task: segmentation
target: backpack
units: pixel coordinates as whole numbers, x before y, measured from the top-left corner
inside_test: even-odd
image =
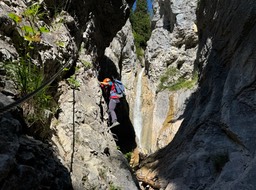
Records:
[[[120,98],[125,96],[125,88],[122,82],[116,79],[114,79],[114,83],[116,91],[116,92]]]

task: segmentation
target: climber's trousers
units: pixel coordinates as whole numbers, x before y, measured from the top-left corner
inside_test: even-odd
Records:
[[[120,100],[118,99],[110,99],[109,104],[109,115],[110,113],[112,123],[115,123],[113,122],[117,121],[117,117],[115,112],[116,104],[120,102]]]

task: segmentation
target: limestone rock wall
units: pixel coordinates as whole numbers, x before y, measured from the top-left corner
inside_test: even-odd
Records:
[[[169,145],[145,160],[144,166],[138,171],[138,175],[142,175],[147,171],[146,167],[150,166],[151,170],[148,174],[149,178],[145,179],[147,183],[158,188],[173,190],[176,189],[255,189],[256,185],[253,177],[255,174],[255,141],[253,135],[255,131],[255,85],[255,39],[254,35],[256,30],[255,23],[256,14],[255,11],[256,3],[253,1],[211,1],[205,0],[199,2],[197,17],[197,22],[199,34],[199,45],[197,57],[197,61],[200,72],[199,88],[188,101],[184,114],[184,120],[175,137]]]
[[[197,32],[195,23],[196,21],[196,14],[195,14],[197,2],[195,1],[181,1],[163,0],[154,1],[153,7],[154,9],[154,15],[152,19],[152,25],[153,29],[151,37],[147,44],[147,48],[145,54],[146,64],[146,68],[151,81],[154,83],[154,87],[156,88],[160,81],[159,80],[160,77],[170,66],[178,68],[180,71],[180,75],[184,75],[188,78],[192,78],[192,72],[194,68],[193,64],[195,59],[198,41],[196,32]]]
[[[62,94],[59,99],[60,110],[61,110],[58,116],[52,120],[51,128],[56,132],[52,139],[59,152],[60,156],[67,167],[72,170],[72,180],[74,189],[89,189],[95,187],[102,189],[107,189],[111,186],[118,188],[137,189],[132,176],[129,170],[129,165],[123,154],[119,149],[114,139],[114,136],[108,128],[107,124],[108,118],[107,109],[107,105],[102,97],[102,93],[98,85],[98,80],[90,70],[85,70],[82,66],[76,73],[77,80],[81,85],[78,90],[72,90],[68,84],[64,82],[60,82],[58,92]]]
[[[139,64],[137,62],[136,50],[135,48],[134,39],[132,31],[132,27],[130,22],[128,18],[126,23],[113,40],[108,48],[106,48],[105,52],[105,56],[109,59],[114,63],[117,70],[118,75],[125,86],[126,90],[126,98],[131,108],[133,107],[134,98],[135,78],[138,68]],[[110,75],[109,73],[104,73],[105,76]],[[130,115],[132,116],[132,112]]]
[[[68,190],[72,189],[72,184],[69,171],[61,162],[52,145],[35,139],[24,134],[25,123],[22,118],[22,114],[19,110],[15,110],[1,115],[0,126],[1,127],[0,134],[1,155],[0,158],[0,173],[1,189],[64,189]],[[0,104],[1,108],[13,102],[13,100],[0,92]]]
[[[101,77],[110,68],[104,56],[104,50],[110,43],[112,39],[125,23],[129,9],[128,5],[109,1],[104,5],[100,2],[91,2],[96,9],[90,12],[86,26],[82,36],[79,55],[74,76],[79,83],[79,88],[76,90],[71,89],[66,80],[59,84],[59,88],[58,92],[61,94],[59,99],[60,111],[58,117],[53,120],[51,127],[57,132],[52,139],[57,146],[64,163],[72,169],[72,178],[74,189],[89,189],[93,188],[106,189],[112,188],[133,189],[138,189],[133,177],[129,170],[129,164],[119,149],[123,147],[115,142],[125,141],[126,137],[118,136],[107,128],[109,119],[106,101],[102,96],[102,92],[99,86],[99,81],[103,81]],[[124,38],[126,37],[121,32],[117,33]],[[106,10],[101,10],[101,6],[105,6]],[[91,68],[94,63],[96,70]],[[131,142],[130,146],[133,146]]]
[[[120,104],[117,104],[116,109],[117,118],[120,125],[110,130],[118,137],[117,144],[121,149],[125,153],[131,152],[136,146],[135,137],[135,133],[132,122],[132,110],[134,95],[134,85],[136,72],[137,62],[137,57],[135,53],[135,48],[131,25],[129,18],[126,23],[113,39],[108,48],[106,48],[104,58],[100,63],[99,67],[98,78],[101,82],[106,78],[111,78],[121,80],[125,87],[125,97],[121,98]],[[109,102],[109,98],[105,97],[104,101],[107,103]],[[104,109],[105,113],[108,110]]]
[[[48,143],[41,145],[39,140],[27,140],[26,136],[21,138],[15,134],[14,145],[8,150],[11,154],[4,153],[2,171],[7,171],[1,174],[1,186],[10,184],[10,180],[15,181],[17,186],[29,176],[39,176],[33,181],[25,181],[26,189],[34,189],[38,187],[56,189],[87,189],[95,188],[100,189],[118,188],[127,189],[138,189],[132,175],[129,170],[127,161],[117,146],[111,132],[107,127],[107,109],[98,82],[98,67],[100,62],[104,57],[104,50],[109,45],[113,38],[126,22],[133,1],[77,1],[39,1],[38,3],[45,14],[43,17],[35,16],[34,20],[22,19],[22,14],[36,1],[13,1],[5,0],[0,2],[0,62],[2,67],[8,61],[18,61],[23,54],[21,50],[26,41],[21,29],[23,25],[28,26],[36,20],[36,24],[47,27],[48,31],[31,37],[36,41],[32,41],[33,48],[30,53],[33,64],[40,66],[44,69],[46,79],[54,75],[65,63],[67,67],[54,82],[51,87],[54,93],[52,94],[58,105],[56,112],[49,114],[50,128],[52,132]],[[1,67],[1,91],[12,98],[18,93],[12,80],[6,77],[6,70]],[[10,18],[9,13],[17,14],[17,24]],[[20,152],[25,154],[18,157],[22,161],[15,162],[16,158]],[[1,141],[1,153],[6,142]],[[43,149],[36,152],[30,153],[31,149]],[[5,125],[1,121],[1,131],[5,129]],[[46,168],[40,171],[37,167]],[[30,161],[34,164],[31,168]],[[25,130],[20,132],[26,134]],[[21,149],[16,151],[17,147]]]
[[[151,129],[151,135],[147,134],[151,137],[151,148],[147,151],[151,152],[163,147],[170,142],[180,125],[183,119],[183,112],[187,100],[196,87],[195,82],[192,88],[188,89],[185,87],[179,90],[170,90],[169,87],[181,79],[189,81],[195,80],[196,69],[194,64],[198,47],[197,44],[198,40],[196,22],[196,1],[184,1],[162,0],[155,0],[153,6],[154,14],[152,20],[152,33],[151,37],[147,43],[147,47],[145,53],[145,67],[148,80],[146,82],[150,91],[146,92],[152,94],[149,96],[145,96],[145,102],[149,102],[154,106],[144,113],[144,121],[148,121],[148,117],[151,121],[144,124],[144,129]],[[142,106],[147,108],[147,103]]]

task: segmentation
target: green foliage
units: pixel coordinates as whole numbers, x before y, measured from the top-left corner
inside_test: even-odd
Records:
[[[42,33],[45,33],[50,32],[44,25],[43,27],[39,27],[39,31]]]
[[[83,60],[80,61],[82,62],[84,67],[86,68],[84,69],[88,69],[92,68],[93,65],[91,64],[93,63]]]
[[[25,35],[34,35],[35,33],[34,29],[30,26],[26,25],[24,26],[21,27],[21,28],[25,33]]]
[[[168,80],[171,76],[172,78],[176,75],[178,74],[178,69],[174,68],[175,67],[172,67],[168,68],[165,74],[161,76],[160,81],[160,83],[158,87],[158,91],[164,90],[164,89],[168,88],[168,87],[173,85],[174,84],[170,84],[169,85]]]
[[[112,181],[110,184],[110,185],[109,189],[112,190],[121,190],[121,188],[117,186],[114,185]]]
[[[192,80],[187,80],[181,76],[179,77],[179,71],[177,68],[171,67],[169,68],[168,68],[166,72],[160,79],[160,83],[158,87],[158,91],[163,91],[161,90],[167,89],[171,91],[176,91],[182,89],[188,89],[192,88],[196,84],[198,80],[198,75],[196,71],[194,74]],[[169,82],[169,78],[175,78],[173,77],[177,77],[178,79],[174,81]]]
[[[37,2],[36,2],[30,6],[23,12],[23,16],[34,22],[38,20],[39,19],[43,19],[43,18],[46,13],[41,11],[40,12],[41,5]]]
[[[145,49],[147,44],[146,44],[149,39],[151,34],[150,15],[147,9],[147,4],[146,0],[137,0],[136,9],[131,15],[130,18],[133,30],[134,37],[135,41],[136,48],[138,49],[143,48],[141,49]],[[140,56],[142,55],[137,55]]]
[[[182,89],[189,89],[193,87],[195,83],[195,81],[193,80],[186,80],[183,78],[179,78],[177,82],[173,85],[168,88],[170,91],[174,91]]]
[[[78,88],[79,90],[80,85],[79,80],[78,82],[73,74],[71,77],[67,79],[68,82],[71,87],[72,88],[77,90]]]
[[[129,152],[124,155],[128,162],[129,163],[131,159],[132,153],[133,152]]]
[[[56,43],[55,41],[56,45],[62,48],[65,48],[66,45],[64,41],[56,41]]]
[[[14,13],[9,13],[8,15],[16,24],[22,21],[22,17]]]
[[[22,58],[21,58],[20,62],[14,62],[8,63],[4,66],[7,70],[7,71],[13,80],[17,88],[20,92],[22,96],[27,94],[37,88],[40,80],[41,80],[41,73],[38,73],[36,66],[32,65],[34,64],[28,63],[27,64],[26,59]]]
[[[37,15],[38,17],[40,5],[37,3],[36,3],[32,5],[26,9],[23,13],[24,16],[26,17],[30,17],[35,18]]]
[[[14,13],[9,13],[8,15],[17,25],[21,30],[24,40],[31,42],[40,42],[41,40],[41,33],[44,33],[49,32],[49,31],[46,26],[39,27],[37,24],[38,19],[42,17],[46,13],[42,13],[38,10],[40,10],[40,6],[38,3],[34,3],[34,4],[27,8],[22,14],[22,16],[20,16]],[[26,24],[22,23],[23,19],[23,16],[25,19],[23,20],[27,20],[29,24]]]
[[[34,1],[34,3],[23,12],[19,15],[15,13],[9,13],[8,15],[16,24],[17,29],[20,33],[21,37],[23,37],[23,41],[19,40],[17,44],[20,56],[19,61],[13,62],[5,63],[5,67],[8,75],[14,83],[16,87],[19,92],[18,96],[23,97],[32,92],[36,90],[43,84],[44,78],[44,71],[42,67],[37,65],[37,66],[33,64],[32,58],[35,54],[37,46],[35,42],[41,42],[41,34],[49,31],[46,26],[38,26],[39,21],[45,14],[42,10],[39,3]],[[52,98],[48,93],[49,88],[46,87],[39,92],[21,105],[23,109],[25,118],[30,126],[45,126],[49,118],[49,112],[54,108]],[[38,133],[46,134],[49,130],[45,128],[42,129],[36,128]]]
[[[99,170],[98,168],[99,175],[101,179],[106,180],[107,178],[107,172],[106,168],[102,169],[104,168],[100,168]]]
[[[14,13],[9,13],[8,16],[16,23],[18,28],[21,30],[24,40],[23,46],[19,49],[21,54],[19,62],[12,63],[6,65],[8,71],[9,71],[10,75],[14,80],[17,86],[20,91],[21,95],[27,94],[38,88],[41,84],[43,79],[43,73],[42,69],[34,65],[31,60],[31,52],[35,47],[32,42],[40,42],[41,38],[41,33],[46,32],[50,32],[45,26],[39,27],[35,24],[38,20],[44,13],[40,12],[40,3],[36,2],[22,12],[21,16]]]
[[[29,59],[25,58],[21,58],[19,62],[10,62],[5,64],[5,68],[9,77],[12,79],[17,89],[20,93],[20,96],[24,96],[34,91],[40,87],[42,85],[43,81],[43,74],[42,69],[39,68],[30,62]],[[27,102],[25,106],[27,109],[25,117],[26,117],[29,124],[32,124],[38,120],[39,120],[43,121],[45,117],[45,110],[50,110],[50,106],[51,96],[47,95],[46,90],[47,92],[47,88],[45,88],[38,93],[31,99]]]
[[[139,58],[144,56],[144,51],[141,47],[137,46],[139,47],[136,47],[136,54],[138,57]]]

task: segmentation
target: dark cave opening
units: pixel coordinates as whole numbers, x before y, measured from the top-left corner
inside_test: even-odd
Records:
[[[125,97],[121,98],[120,99],[120,103],[118,103],[115,109],[116,114],[117,116],[117,120],[121,124],[112,128],[111,127],[111,131],[114,135],[115,140],[118,147],[120,148],[121,152],[125,154],[129,152],[132,152],[137,146],[135,138],[136,138],[134,129],[131,121],[129,117],[129,105]],[[113,78],[120,79],[121,77],[118,72],[116,66],[109,58],[105,56],[101,62],[100,62],[98,70],[98,80],[103,82],[104,78],[108,78],[113,79]],[[107,103],[108,106],[109,101],[109,97],[102,92],[106,103]]]
[[[117,145],[124,154],[130,152],[132,152],[137,146],[135,139],[135,132],[132,124],[129,117],[129,106],[125,98],[124,98],[122,99],[121,99],[119,104],[117,104],[117,106],[115,110],[117,115],[118,121],[121,124],[117,126],[112,128],[111,127],[111,132],[117,136],[116,143]]]

